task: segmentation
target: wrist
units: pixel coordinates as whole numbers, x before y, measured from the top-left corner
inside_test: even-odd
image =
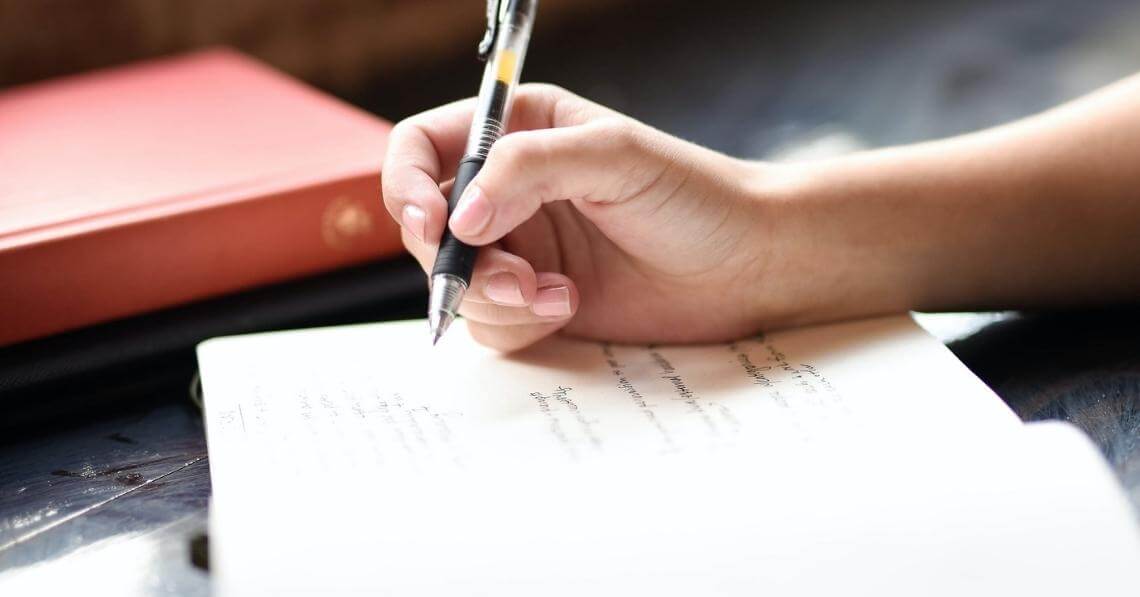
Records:
[[[780,327],[897,312],[918,308],[928,290],[927,258],[929,253],[915,243],[915,219],[924,215],[906,204],[906,190],[894,185],[896,181],[881,177],[883,164],[869,163],[883,158],[869,154],[858,154],[841,158],[797,163],[753,163],[749,194],[760,216],[767,224],[765,237],[754,240],[769,257],[768,262],[760,264],[755,309],[763,319],[763,327]]]

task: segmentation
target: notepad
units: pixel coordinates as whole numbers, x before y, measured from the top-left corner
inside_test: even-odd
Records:
[[[460,325],[434,350],[421,321],[282,332],[210,340],[199,347],[212,480],[211,565],[218,594],[565,595],[954,594],[993,590],[1043,594],[1126,591],[1140,554],[1135,519],[1108,469],[1081,433],[1059,424],[1025,428],[997,397],[908,317],[892,317],[799,329],[706,346],[625,346],[554,337],[520,353],[504,355],[476,345]]]

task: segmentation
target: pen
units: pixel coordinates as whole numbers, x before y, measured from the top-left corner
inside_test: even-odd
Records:
[[[464,154],[458,166],[454,184],[448,198],[448,215],[453,212],[463,192],[481,169],[493,144],[502,136],[510,114],[513,93],[518,82],[537,6],[537,0],[488,0],[486,33],[479,45],[479,57],[487,61]],[[454,319],[470,283],[477,249],[455,238],[449,229],[445,229],[431,274],[428,317],[433,344],[437,343]]]

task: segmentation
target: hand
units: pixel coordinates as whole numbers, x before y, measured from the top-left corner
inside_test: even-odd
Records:
[[[998,309],[1130,301],[1140,296],[1140,276],[1119,274],[1140,271],[1138,171],[1129,160],[1140,154],[1139,75],[1033,118],[961,137],[793,165],[741,161],[683,142],[555,87],[526,84],[519,89],[508,134],[499,141],[450,220],[452,229],[460,239],[483,247],[462,312],[477,340],[504,350],[522,347],[558,330],[577,336],[623,342],[689,342],[727,340],[763,329],[909,310]],[[418,115],[398,125],[391,135],[383,182],[385,204],[403,228],[404,243],[426,269],[431,267],[447,216],[443,192],[462,153],[474,106],[470,99]]]
[[[504,350],[515,350],[559,330],[574,336],[623,342],[687,342],[727,340],[751,333],[777,311],[770,300],[758,300],[773,236],[766,202],[757,200],[753,186],[765,165],[734,159],[680,140],[553,86],[528,84],[518,88],[507,134],[494,145],[482,170],[466,190],[449,222],[459,240],[481,247],[470,288],[460,311],[476,341]],[[472,117],[473,99],[427,111],[397,124],[391,135],[382,178],[385,206],[402,227],[403,242],[425,270],[430,271],[448,215],[445,195],[464,147]]]

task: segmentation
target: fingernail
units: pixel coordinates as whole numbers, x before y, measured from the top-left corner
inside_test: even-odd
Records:
[[[481,190],[476,185],[472,184],[466,188],[450,218],[449,224],[452,231],[467,235],[476,235],[483,231],[490,221],[493,211],[493,207]]]
[[[495,274],[489,278],[484,288],[484,293],[488,299],[496,303],[509,306],[522,306],[526,304],[517,277],[511,273],[503,272]]]
[[[547,317],[564,317],[571,314],[570,293],[568,287],[564,286],[556,286],[558,287],[543,288],[538,291],[532,306],[532,311],[537,315]]]
[[[409,204],[403,208],[401,217],[403,226],[414,236],[421,242],[425,242],[426,216],[425,212],[417,206]]]

